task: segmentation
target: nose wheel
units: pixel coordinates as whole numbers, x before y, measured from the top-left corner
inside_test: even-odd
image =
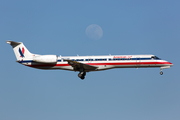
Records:
[[[163,72],[161,70],[160,75],[163,75]]]
[[[163,71],[162,73],[163,68],[161,68],[160,75],[163,75]]]

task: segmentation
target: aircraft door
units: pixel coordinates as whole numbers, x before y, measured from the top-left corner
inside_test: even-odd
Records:
[[[88,62],[91,63],[92,61],[92,59],[90,58],[88,58]]]
[[[139,66],[141,65],[141,61],[140,57],[137,57],[136,61],[136,65]]]

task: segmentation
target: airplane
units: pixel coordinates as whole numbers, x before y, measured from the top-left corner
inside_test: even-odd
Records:
[[[77,71],[79,72],[78,77],[82,79],[82,80],[86,77],[86,72],[106,70],[116,68],[145,68],[160,67],[160,72],[161,76],[163,74],[162,70],[168,68],[169,68],[174,65],[173,64],[165,60],[163,60],[154,55],[117,55],[97,56],[70,56],[44,55],[34,54],[28,51],[28,50],[24,45],[22,42],[6,41],[9,44],[13,47],[14,52],[17,59],[17,62],[26,66],[35,68],[40,69],[44,69],[48,70],[53,69],[57,69],[73,71]]]

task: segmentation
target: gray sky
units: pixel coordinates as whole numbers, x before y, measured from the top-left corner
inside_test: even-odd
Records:
[[[176,0],[166,0],[146,1],[142,0],[116,1],[92,0],[88,2],[79,0],[77,1],[72,0],[66,1],[30,0],[32,1],[22,0],[8,0],[0,2],[0,32],[1,64],[0,71],[1,75],[0,84],[0,120],[48,120],[52,119],[71,120],[128,120],[180,120],[180,86],[179,88],[180,80],[179,70],[180,32],[180,17],[179,13],[180,9],[180,1]],[[30,52],[40,54],[52,54],[65,56],[76,55],[103,55],[114,54],[118,55],[137,54],[153,54],[174,64],[172,68],[163,70],[164,72],[163,76],[159,75],[160,68],[134,69],[116,69],[98,72],[92,72],[88,73],[84,82],[77,77],[78,72],[74,72],[59,70],[40,70],[26,67],[15,62],[16,60],[13,50],[4,40],[13,40],[19,42],[23,42]],[[103,35],[101,39],[97,40],[89,39],[85,32],[86,28],[92,24],[99,25],[103,31]]]

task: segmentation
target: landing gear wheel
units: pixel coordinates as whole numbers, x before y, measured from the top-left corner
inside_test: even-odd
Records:
[[[81,77],[82,81],[85,77],[83,76]]]
[[[160,75],[163,75],[163,72],[161,70]]]
[[[78,77],[82,79],[83,80],[85,78],[86,72],[80,72],[78,75]]]
[[[81,75],[81,71],[78,75],[79,79],[80,78],[84,75],[82,73]]]

